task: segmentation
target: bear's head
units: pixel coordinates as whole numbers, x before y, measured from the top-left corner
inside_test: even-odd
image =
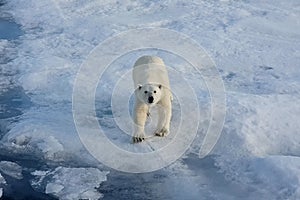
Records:
[[[162,92],[162,85],[156,84],[147,84],[145,85],[138,85],[138,87],[136,91],[137,98],[141,101],[149,105],[154,105],[157,103],[161,100]]]

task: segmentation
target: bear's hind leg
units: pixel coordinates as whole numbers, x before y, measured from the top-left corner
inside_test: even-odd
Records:
[[[158,105],[158,117],[157,128],[154,134],[154,135],[159,136],[165,136],[163,135],[162,134],[162,129],[164,125],[165,117],[165,113],[164,108],[160,105]]]

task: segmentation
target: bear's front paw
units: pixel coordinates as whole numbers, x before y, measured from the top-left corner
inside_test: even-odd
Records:
[[[163,137],[168,135],[169,131],[167,128],[163,128],[159,131],[156,131],[155,134],[157,136]]]
[[[133,142],[133,143],[137,143],[141,142],[145,140],[145,136],[135,136],[132,138]]]

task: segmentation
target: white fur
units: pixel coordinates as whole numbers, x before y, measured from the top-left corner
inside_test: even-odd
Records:
[[[134,120],[134,131],[133,142],[142,142],[145,138],[144,127],[147,119],[147,115],[151,106],[158,105],[159,109],[159,117],[158,121],[157,128],[154,134],[158,136],[165,136],[169,133],[171,116],[172,112],[172,107],[171,103],[173,98],[171,93],[168,74],[165,66],[163,61],[159,57],[151,56],[144,56],[139,58],[134,65],[133,74],[133,79],[135,88],[135,93]],[[150,102],[149,97],[154,101]]]

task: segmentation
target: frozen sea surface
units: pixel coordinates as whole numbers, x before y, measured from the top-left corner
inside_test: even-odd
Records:
[[[209,199],[217,200],[264,199],[268,200],[279,199],[300,200],[300,126],[298,122],[300,115],[300,21],[300,4],[298,0],[282,1],[241,1],[225,0],[203,1],[103,1],[92,0],[50,1],[21,0],[0,2],[0,167],[0,197],[14,199],[99,199]],[[180,32],[190,37],[203,47],[215,62],[226,88],[226,117],[221,136],[210,155],[202,159],[198,157],[199,147],[202,141],[201,134],[182,157],[169,166],[155,172],[140,174],[132,174],[116,171],[101,164],[90,155],[80,141],[74,124],[72,112],[72,94],[74,81],[80,66],[95,47],[109,37],[131,28],[155,27],[166,28]],[[109,138],[114,144],[131,151],[149,151],[141,145],[134,148],[128,142],[130,138],[122,133],[114,123],[110,99],[111,83],[115,84],[117,77],[131,68],[133,63],[140,55],[149,54],[159,55],[193,85],[197,88],[196,94],[201,112],[199,133],[207,131],[210,115],[210,97],[201,76],[190,71],[189,65],[170,53],[147,49],[130,53],[116,60],[100,82],[96,94],[96,103],[97,115]],[[175,100],[173,124],[177,122],[178,106]],[[174,77],[171,82],[175,87],[180,81]],[[157,142],[157,146],[165,143]],[[186,95],[182,90],[180,95]]]

